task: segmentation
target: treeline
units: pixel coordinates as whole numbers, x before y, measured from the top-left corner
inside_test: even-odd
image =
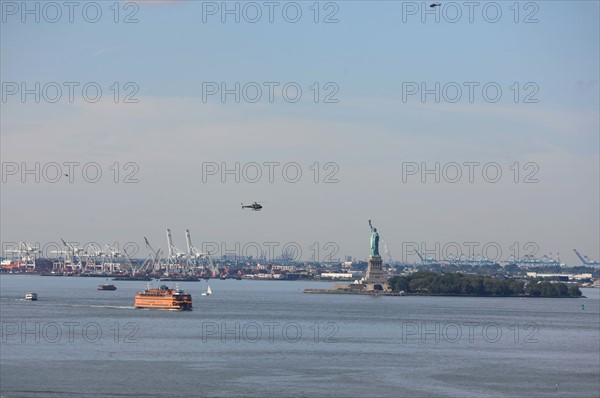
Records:
[[[562,283],[541,282],[531,281],[525,289],[525,282],[514,279],[502,279],[477,275],[472,276],[459,273],[451,273],[441,274],[430,272],[419,272],[406,276],[395,276],[388,280],[394,292],[404,291],[405,293],[433,295],[491,296],[499,296],[503,297],[518,296],[553,297],[578,297],[582,294],[576,285],[568,286]]]
[[[582,294],[578,286],[576,285],[567,285],[563,283],[554,283],[547,281],[537,282],[539,281],[531,281],[527,286],[526,290],[526,294],[531,296],[538,297],[580,297]]]

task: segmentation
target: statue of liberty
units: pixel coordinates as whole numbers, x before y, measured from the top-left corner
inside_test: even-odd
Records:
[[[379,242],[379,235],[376,228],[373,227],[371,223],[371,219],[369,219],[369,225],[371,229],[371,236],[370,240],[371,250],[371,256],[379,256],[379,252],[378,248]]]

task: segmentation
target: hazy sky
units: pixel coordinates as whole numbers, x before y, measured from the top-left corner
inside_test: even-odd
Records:
[[[597,260],[600,256],[599,129],[599,5],[598,1],[476,2],[442,2],[442,8],[423,15],[430,3],[390,1],[284,2],[112,1],[57,3],[2,1],[0,68],[2,84],[1,139],[1,241],[56,242],[137,242],[144,257],[144,235],[156,246],[166,248],[165,228],[171,228],[176,245],[185,248],[184,229],[189,227],[196,247],[214,241],[220,249],[253,255],[255,244],[278,255],[289,242],[302,250],[302,258],[350,255],[364,260],[369,254],[369,217],[395,260],[417,261],[410,246],[419,245],[435,258],[454,253],[454,249],[506,259],[518,249],[518,254],[560,252],[563,262],[578,264],[573,247]],[[240,202],[264,201],[263,212],[241,211]]]

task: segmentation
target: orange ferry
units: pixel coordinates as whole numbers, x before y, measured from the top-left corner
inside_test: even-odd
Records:
[[[184,294],[184,291],[176,287],[175,289],[171,289],[164,285],[162,285],[158,288],[151,288],[150,283],[147,289],[142,292],[138,292],[135,296],[134,303],[134,308],[168,309],[167,310],[192,310],[192,299],[190,294]]]

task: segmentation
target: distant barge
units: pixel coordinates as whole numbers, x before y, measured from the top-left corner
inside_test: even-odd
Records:
[[[100,290],[104,290],[113,291],[117,289],[115,285],[109,284],[100,284],[102,285],[98,285],[97,289]]]
[[[118,281],[152,281],[153,279],[152,277],[146,276],[119,276],[114,278],[111,280]]]

